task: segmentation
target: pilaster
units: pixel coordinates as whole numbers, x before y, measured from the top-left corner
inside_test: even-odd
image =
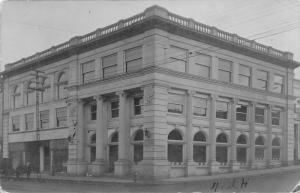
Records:
[[[271,166],[272,156],[272,105],[267,105],[267,139],[266,144],[267,142],[266,146],[267,150],[266,151],[266,161],[267,167],[270,167]]]
[[[230,157],[230,168],[231,172],[234,172],[238,170],[239,168],[239,166],[236,159],[236,147],[237,149],[236,142],[236,108],[238,101],[238,99],[237,98],[233,98],[230,103],[231,105],[231,118],[230,122],[231,130],[231,140]]]
[[[192,129],[193,121],[193,96],[195,93],[194,91],[188,90],[187,92],[187,96],[186,115],[186,145],[187,171],[187,176],[188,176],[193,173],[194,173],[195,167],[194,169],[193,158],[193,127]]]
[[[216,100],[218,96],[213,94],[212,94],[210,98],[210,109],[209,130],[209,139],[210,143],[209,150],[209,163],[210,169],[209,173],[212,174],[217,173],[219,169],[218,164],[216,161],[216,124],[215,126],[216,118]]]
[[[249,106],[250,108],[249,128],[250,132],[249,137],[249,143],[250,145],[248,157],[249,167],[254,167],[255,161],[255,112],[256,102],[250,102]]]

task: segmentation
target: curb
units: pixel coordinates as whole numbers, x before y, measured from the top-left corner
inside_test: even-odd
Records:
[[[254,170],[241,172],[231,173],[217,174],[209,176],[199,176],[185,177],[169,179],[147,180],[138,180],[135,182],[132,180],[121,180],[117,178],[112,178],[104,180],[100,178],[89,179],[89,178],[85,179],[81,179],[74,177],[73,179],[55,178],[49,178],[45,177],[40,179],[35,177],[28,178],[24,177],[20,177],[18,180],[15,176],[2,176],[1,179],[3,180],[26,181],[30,182],[51,183],[58,183],[81,184],[92,184],[96,185],[103,184],[110,185],[114,184],[133,185],[133,184],[140,185],[167,185],[178,184],[183,183],[181,184],[193,183],[202,181],[203,182],[217,180],[225,180],[234,178],[245,177],[263,176],[267,176],[280,173],[284,174],[285,173],[292,173],[300,171],[300,166],[296,167],[287,167],[275,169]]]

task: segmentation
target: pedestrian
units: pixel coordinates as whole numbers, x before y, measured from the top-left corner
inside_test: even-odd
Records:
[[[32,167],[30,162],[27,162],[26,168],[26,172],[27,178],[30,178],[31,170],[32,172]]]

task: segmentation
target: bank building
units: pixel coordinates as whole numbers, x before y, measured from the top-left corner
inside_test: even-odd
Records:
[[[85,35],[73,37],[70,40],[5,66],[5,70],[2,74],[3,86],[2,94],[3,104],[2,114],[3,120],[3,158],[8,159],[13,168],[30,162],[36,171],[99,176],[110,174],[118,176],[126,176],[136,172],[142,177],[152,179],[225,173],[266,168],[284,167],[295,164],[299,158],[298,137],[298,120],[295,112],[294,79],[294,70],[300,63],[293,60],[293,53],[279,50],[172,13],[162,7],[152,6],[141,13]]]

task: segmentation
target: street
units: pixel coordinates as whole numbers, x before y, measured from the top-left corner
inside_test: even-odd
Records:
[[[59,183],[45,183],[22,181],[2,181],[2,188],[11,193],[41,193],[60,192],[71,193],[82,192],[86,193],[101,192],[289,192],[300,180],[300,172],[290,172],[290,173],[259,176],[227,179],[221,179],[212,181],[192,182],[174,184],[162,185],[124,184],[120,183],[104,184],[83,184]]]

